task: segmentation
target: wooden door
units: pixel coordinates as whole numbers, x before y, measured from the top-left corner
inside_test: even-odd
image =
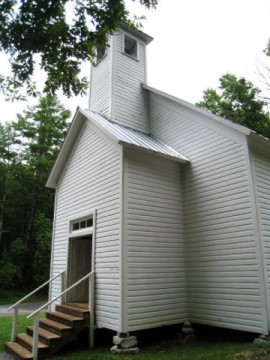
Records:
[[[91,237],[87,236],[88,237],[74,238],[70,239],[69,244],[68,274],[67,277],[68,286],[72,285],[80,279],[91,271],[91,264],[92,242]],[[87,279],[72,290],[71,289],[69,296],[67,297],[68,301],[79,302],[88,302],[89,282]]]

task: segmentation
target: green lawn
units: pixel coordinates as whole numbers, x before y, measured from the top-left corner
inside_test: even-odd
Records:
[[[203,342],[189,343],[186,344],[180,341],[170,341],[172,342],[162,343],[154,345],[146,345],[142,346],[139,354],[133,355],[114,355],[110,353],[110,346],[99,347],[93,350],[81,349],[76,350],[71,348],[62,352],[53,358],[55,360],[135,360],[270,360],[270,348],[256,345],[243,343],[207,343]]]
[[[90,359],[99,360],[226,360],[233,359],[234,355],[250,348],[255,349],[255,345],[233,344],[211,344],[199,343],[193,344],[173,343],[162,345],[144,346],[137,355],[114,355],[110,353],[109,348],[98,348],[92,351],[82,350],[77,351],[71,350],[54,357],[55,360],[86,360]]]
[[[219,337],[215,339],[211,336],[204,336],[195,341],[186,343],[182,340],[176,340],[175,338],[169,339],[167,335],[167,340],[161,340],[162,336],[154,342],[153,339],[144,338],[144,335],[140,335],[142,340],[139,339],[141,351],[136,355],[114,355],[110,353],[111,341],[111,336],[104,337],[104,344],[100,336],[97,346],[94,350],[87,349],[85,341],[81,343],[75,342],[59,353],[59,355],[53,357],[53,360],[256,360],[270,360],[270,346],[255,345],[249,340],[235,337],[235,341],[229,340],[225,336],[224,340]],[[0,319],[0,352],[3,351],[5,342],[10,340],[12,324],[12,316],[2,316]],[[31,325],[33,320],[27,320],[25,315],[21,315],[19,322],[19,332],[25,332],[26,325]]]
[[[12,316],[0,316],[0,352],[3,351],[5,342],[10,341],[11,339],[12,324],[13,318]],[[18,329],[18,333],[22,333],[25,332],[26,326],[34,324],[33,323],[33,319],[26,319],[27,315],[21,315],[20,317],[19,315]]]

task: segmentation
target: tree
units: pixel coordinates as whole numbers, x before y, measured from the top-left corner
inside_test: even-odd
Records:
[[[33,261],[33,279],[36,285],[42,284],[47,281],[49,277],[50,267],[51,248],[52,230],[52,224],[51,220],[45,217],[41,212],[36,218],[34,225],[36,237],[36,244],[34,256]]]
[[[5,211],[7,193],[9,173],[10,169],[11,163],[15,161],[16,153],[13,148],[15,143],[16,143],[15,138],[14,132],[10,124],[8,123],[4,125],[0,124],[0,186],[0,245],[0,254],[2,247],[2,235],[4,231],[3,226],[4,211]]]
[[[269,39],[266,47],[265,50],[264,50],[267,56],[270,56],[270,39]]]
[[[269,114],[264,110],[265,102],[258,98],[260,91],[258,88],[254,87],[251,82],[242,77],[238,79],[234,74],[226,74],[219,79],[220,81],[219,91],[212,89],[208,89],[203,92],[203,100],[197,104],[197,106],[208,109],[217,115],[224,117],[249,128],[266,137],[270,137],[270,123]]]
[[[70,112],[61,105],[57,98],[48,95],[41,98],[36,106],[30,107],[20,115],[19,114],[16,122],[0,127],[0,195],[4,200],[5,207],[0,207],[0,217],[5,231],[2,238],[2,246],[0,250],[0,273],[2,277],[1,286],[7,286],[12,287],[20,285],[25,287],[32,285],[33,281],[38,282],[48,273],[49,263],[48,255],[50,246],[53,215],[53,192],[45,187],[46,182],[67,131]],[[7,181],[4,181],[4,170],[8,172]],[[44,273],[39,268],[42,262]],[[37,273],[34,278],[33,269]],[[6,183],[5,189],[1,184]]]
[[[267,104],[269,109],[270,105],[270,97],[269,93],[270,89],[270,68],[269,66],[265,66],[264,68],[259,69],[259,73],[261,80],[262,83],[265,89],[265,93],[263,97],[262,98]],[[270,39],[269,39],[266,47],[264,50],[266,56],[270,57]]]
[[[40,54],[40,66],[47,74],[47,78],[44,89],[52,94],[62,86],[63,93],[68,96],[84,92],[88,85],[85,78],[80,78],[80,69],[82,61],[89,61],[94,55],[95,47],[106,47],[107,35],[115,31],[121,22],[129,22],[127,9],[124,0],[45,0],[21,0],[17,1],[11,0],[6,0],[0,3],[0,50],[6,52],[11,56],[11,60],[13,77],[0,77],[0,85],[5,92],[13,88],[15,92],[26,83],[28,94],[36,94],[31,79],[35,68],[36,54]],[[158,0],[139,0],[141,4],[149,8],[157,6]],[[68,10],[72,15],[72,20],[68,22],[67,15]]]
[[[2,257],[0,261],[0,268],[1,286],[6,288],[10,288],[17,287],[24,285],[24,271],[25,267],[29,266],[28,262],[27,249],[21,238],[16,238],[11,244],[10,248],[5,250]]]
[[[45,190],[46,181],[51,170],[68,127],[67,120],[71,115],[69,110],[65,110],[56,98],[50,95],[41,98],[37,106],[32,107],[25,111],[23,115],[18,115],[18,121],[12,124],[15,129],[18,141],[22,147],[19,155],[22,161],[28,164],[31,174],[32,181],[31,202],[31,207],[29,211],[27,230],[25,236],[26,245],[33,241],[32,236],[34,222],[39,208],[40,203],[43,204],[43,211],[45,211],[44,207],[49,200],[50,192]],[[45,214],[49,216],[51,214]]]

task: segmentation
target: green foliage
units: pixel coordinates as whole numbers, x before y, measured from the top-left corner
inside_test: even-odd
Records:
[[[27,264],[27,248],[22,239],[20,238],[18,238],[12,242],[10,248],[10,257],[14,264],[19,264],[20,266],[23,264]]]
[[[269,38],[266,49],[264,50],[267,56],[270,56],[270,40]]]
[[[9,251],[6,249],[3,254],[2,258],[0,261],[0,270],[1,286],[4,288],[12,288],[17,287],[22,285],[23,281],[23,270],[26,264],[27,260],[27,248],[23,243],[22,239],[19,238],[12,242],[10,246]]]
[[[220,79],[219,91],[212,89],[205,90],[203,94],[203,101],[199,102],[197,106],[205,108],[220,116],[231,120],[239,124],[247,127],[266,137],[270,137],[270,123],[269,114],[265,112],[264,108],[265,104],[262,100],[258,99],[260,91],[258,88],[254,87],[252,83],[244,78],[238,78],[232,74],[225,74]]]
[[[10,257],[7,252],[3,252],[2,257],[0,261],[0,269],[1,287],[7,289],[16,287],[21,282],[22,278],[22,273],[21,268],[19,264],[13,263]]]
[[[40,92],[37,89],[37,84],[30,79],[29,79],[24,82],[18,80],[15,75],[11,76],[7,76],[5,77],[1,75],[0,76],[0,89],[3,93],[5,96],[7,101],[13,101],[11,102],[20,101],[24,101],[28,100],[29,97],[35,97],[40,96]],[[26,89],[25,90],[25,94],[22,93],[22,88]]]
[[[26,288],[20,289],[21,288],[5,289],[1,288],[0,293],[1,291],[0,304],[1,305],[8,305],[13,304],[24,297],[25,296],[33,289],[24,289]],[[45,288],[41,289],[45,291],[41,291],[36,293],[27,299],[27,303],[34,302],[47,301],[48,297],[48,295],[46,291]]]
[[[0,126],[0,215],[0,275],[2,288],[27,287],[43,282],[48,279],[50,259],[50,247],[53,212],[53,192],[45,187],[46,182],[67,131],[70,112],[64,109],[56,97],[48,96],[41,97],[37,105],[26,110],[13,123]]]
[[[50,265],[51,246],[52,230],[52,221],[44,216],[44,214],[39,214],[36,219],[34,223],[34,228],[36,236],[36,244],[33,262],[33,278],[36,285],[39,285],[47,281],[49,277]]]
[[[18,115],[18,119],[12,125],[16,133],[18,143],[22,146],[20,154],[22,160],[25,161],[37,170],[43,170],[47,171],[52,167],[60,146],[67,131],[68,126],[67,121],[71,114],[69,110],[64,109],[63,105],[61,105],[57,98],[50,95],[40,98],[38,105],[28,108],[22,115]]]
[[[6,163],[6,164],[11,162],[16,156],[16,152],[14,148],[14,145],[16,145],[15,133],[10,123],[7,123],[4,125],[0,123],[0,161]]]
[[[81,62],[92,60],[96,47],[105,47],[107,42],[107,35],[117,30],[120,22],[129,22],[128,14],[124,0],[68,0],[51,1],[35,0],[24,0],[16,1],[8,0],[0,3],[0,50],[4,51],[10,55],[13,77],[5,78],[0,76],[0,88],[10,96],[21,97],[17,90],[26,84],[28,94],[36,92],[31,80],[35,68],[36,54],[40,54],[40,66],[48,74],[44,90],[52,94],[61,87],[66,96],[76,95],[84,93],[88,86],[87,80],[80,77]],[[149,8],[157,6],[158,0],[140,0],[141,4]],[[71,12],[73,18],[68,22],[68,17]]]

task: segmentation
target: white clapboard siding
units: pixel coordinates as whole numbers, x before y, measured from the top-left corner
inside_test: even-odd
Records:
[[[180,187],[181,177],[181,168],[178,163],[162,159],[153,155],[148,155],[130,150],[125,153],[125,189],[124,194],[125,212],[125,265],[126,269],[125,274],[126,289],[127,331],[136,330],[183,322],[187,319],[185,256],[184,240],[183,217],[182,195]]]
[[[253,162],[254,175],[256,190],[258,209],[259,224],[260,228],[260,232],[262,239],[264,260],[266,275],[266,282],[268,299],[270,299],[270,159],[260,153],[254,151],[252,156]]]
[[[121,171],[120,154],[115,145],[105,140],[93,126],[89,122],[83,131],[64,175],[57,190],[55,225],[54,252],[52,267],[54,274],[66,269],[69,225],[69,218],[93,209],[97,209],[96,228],[96,260],[95,265],[96,275],[95,304],[96,308],[95,317],[97,326],[118,330],[119,323],[119,254],[120,202],[119,198]],[[52,289],[52,298],[60,292],[60,281],[54,281]]]
[[[145,45],[138,40],[138,60],[128,56],[123,53],[123,33],[121,32],[114,36],[114,49],[113,72],[113,116],[112,120],[116,122],[147,133],[149,129],[148,128],[145,99],[145,95],[141,85],[145,80],[146,76],[145,53]]]
[[[112,50],[111,45],[106,49],[106,54],[102,60],[96,65],[92,65],[91,70],[90,85],[89,108],[93,111],[97,112],[109,118],[110,118],[111,114],[111,91],[112,69]]]
[[[249,181],[245,151],[245,136],[228,127],[224,126],[224,134],[220,124],[215,126],[215,120],[211,120],[185,108],[181,105],[150,92],[151,130],[152,134],[188,157],[192,164],[184,169],[182,183],[183,187],[185,210],[184,215],[185,225],[188,301],[189,320],[193,322],[256,332],[262,332],[265,327],[261,283],[255,239]]]

